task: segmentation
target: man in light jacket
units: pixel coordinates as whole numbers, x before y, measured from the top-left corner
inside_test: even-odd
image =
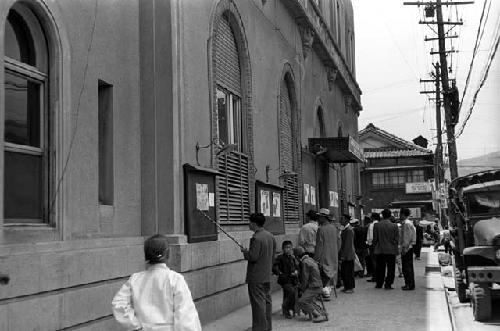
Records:
[[[401,253],[402,267],[405,284],[402,288],[402,290],[414,290],[415,288],[414,272],[413,263],[413,248],[416,243],[416,230],[412,222],[409,218],[410,214],[410,210],[407,208],[401,208],[401,214],[404,219],[401,228],[401,238],[400,242],[401,248]]]

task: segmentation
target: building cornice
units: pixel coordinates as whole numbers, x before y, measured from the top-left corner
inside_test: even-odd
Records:
[[[304,57],[306,57],[309,51],[311,35],[312,33],[312,47],[327,68],[335,70],[335,77],[344,93],[351,96],[353,101],[352,105],[354,110],[358,111],[362,110],[360,96],[362,92],[338,47],[318,9],[312,0],[285,0],[282,2],[297,22],[301,30],[308,33],[302,33],[302,37],[307,39],[303,40],[304,50]]]

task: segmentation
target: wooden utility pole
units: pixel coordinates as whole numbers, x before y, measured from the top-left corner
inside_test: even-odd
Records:
[[[446,50],[446,39],[455,38],[456,35],[451,36],[447,36],[444,30],[444,25],[462,25],[464,22],[457,22],[443,21],[442,6],[474,4],[474,1],[465,1],[459,2],[436,0],[435,2],[431,1],[421,2],[404,2],[404,5],[409,5],[426,6],[426,10],[429,9],[430,15],[426,13],[426,17],[434,17],[433,11],[436,10],[436,21],[420,21],[418,24],[437,25],[437,38],[426,38],[426,40],[438,40],[439,52],[431,52],[431,54],[439,54],[440,62],[440,72],[441,84],[444,96],[443,101],[445,113],[445,120],[447,137],[448,155],[451,181],[458,176],[457,157],[457,151],[455,137],[455,124],[453,124],[450,103],[450,98],[446,96],[450,90],[449,83],[447,57],[448,53],[454,52],[454,50]],[[438,132],[438,139],[441,139],[441,134]],[[436,127],[440,130],[440,122]],[[428,93],[431,91],[425,91]]]
[[[445,120],[447,136],[448,156],[451,180],[455,179],[458,175],[457,156],[457,152],[455,136],[455,125],[453,124],[451,116],[450,99],[446,95],[443,99],[445,112]],[[441,4],[441,0],[437,0],[436,7],[437,24],[438,32],[438,37],[440,64],[442,69],[441,72],[441,82],[444,94],[445,93],[450,90],[448,78],[448,69],[446,53],[445,35],[443,22],[443,18]]]
[[[440,67],[439,63],[434,64],[435,72],[435,78],[436,98],[435,102],[436,106],[436,118],[437,140],[437,154],[436,152],[437,166],[436,176],[438,184],[443,183],[443,166],[442,141],[442,137],[441,122],[442,124],[441,115],[441,102],[440,79]]]

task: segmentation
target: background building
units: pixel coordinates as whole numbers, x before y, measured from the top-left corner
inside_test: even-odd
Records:
[[[89,1],[8,0],[0,2],[0,46],[4,58],[0,91],[0,116],[3,120],[3,143],[0,209],[4,216],[0,226],[0,271],[12,279],[0,292],[0,330],[117,329],[110,310],[111,297],[131,273],[144,268],[142,245],[144,237],[157,233],[167,234],[171,242],[170,266],[185,275],[203,322],[214,319],[249,302],[244,282],[246,265],[237,246],[223,235],[214,235],[206,220],[192,208],[204,209],[247,246],[252,233],[248,229],[248,214],[270,208],[269,223],[278,240],[294,239],[308,209],[329,206],[337,217],[343,212],[357,213],[360,187],[357,163],[362,161],[357,139],[361,92],[355,80],[353,15],[350,1],[275,0]],[[217,174],[215,182],[192,192],[189,169],[208,177]]]
[[[371,123],[359,133],[360,145],[363,149],[366,162],[361,171],[364,212],[367,214],[371,212],[379,212],[385,208],[390,208],[399,218],[399,208],[406,207],[410,209],[412,218],[422,218],[434,214],[432,207],[432,201],[431,181],[434,177],[433,152],[413,143],[404,140],[376,127]]]

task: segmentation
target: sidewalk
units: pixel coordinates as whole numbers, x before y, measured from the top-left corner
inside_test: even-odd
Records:
[[[338,290],[338,298],[325,303],[330,318],[328,322],[316,324],[295,319],[285,319],[281,314],[281,291],[273,292],[273,330],[299,331],[306,330],[361,330],[372,331],[376,330],[399,331],[403,330],[448,331],[452,330],[441,276],[439,272],[434,272],[436,265],[439,271],[437,254],[424,248],[421,261],[414,261],[416,287],[416,291],[403,291],[399,288],[404,285],[403,279],[397,277],[394,284],[394,290],[375,289],[373,283],[366,282],[365,278],[356,278],[356,288],[354,294],[344,294]],[[250,306],[246,306],[203,326],[203,331],[243,331],[251,326],[251,311]]]

